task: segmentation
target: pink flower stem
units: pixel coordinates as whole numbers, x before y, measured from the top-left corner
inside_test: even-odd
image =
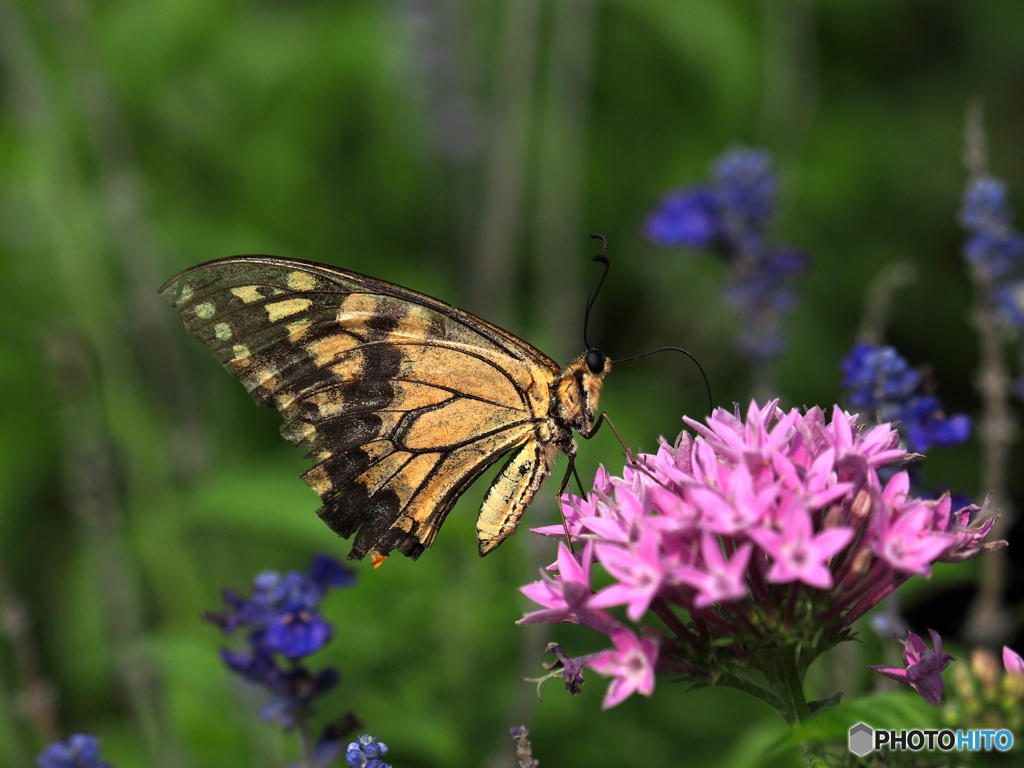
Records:
[[[826,620],[837,615],[851,605],[855,603],[876,587],[880,580],[891,574],[883,563],[878,561],[858,585],[852,589],[843,597],[835,602],[825,613],[822,618]]]
[[[761,554],[758,550],[754,554],[748,567],[748,579],[756,604],[766,608],[770,603],[768,592],[764,581],[761,563]]]
[[[750,606],[748,602],[742,602],[722,604],[722,610],[728,612],[731,618],[742,624],[746,630],[748,635],[752,637],[761,637],[761,630],[755,625],[750,616]]]
[[[714,676],[705,670],[703,670],[676,659],[666,658],[660,655],[655,666],[655,671],[659,673],[666,672],[672,672],[699,679],[710,679]]]
[[[861,550],[869,546],[868,542],[864,541],[866,537],[865,533],[867,526],[862,523],[858,528],[854,539],[841,554],[841,559],[834,563],[834,583],[839,586],[846,580],[854,564],[857,560],[860,554]]]
[[[843,618],[843,626],[849,626],[891,593],[910,577],[907,573],[897,576],[893,574],[884,582],[876,587],[876,590],[871,592],[860,600]]]
[[[804,591],[802,582],[797,581],[790,584],[789,597],[784,611],[783,622],[783,626],[787,628],[792,626],[795,612],[799,599]]]
[[[688,629],[684,623],[663,598],[658,597],[652,601],[651,607],[655,613],[668,628],[681,640],[695,648],[699,647],[699,639],[692,631]]]
[[[735,627],[727,621],[718,616],[713,610],[707,609],[694,609],[689,612],[698,626],[703,626],[702,634],[706,636],[707,632],[706,624],[716,629],[715,635],[720,637],[723,636],[731,636],[735,631]]]

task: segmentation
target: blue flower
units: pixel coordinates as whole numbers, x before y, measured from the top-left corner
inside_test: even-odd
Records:
[[[85,734],[76,734],[61,742],[56,742],[48,746],[37,758],[37,768],[111,768],[111,763],[99,762],[99,741],[97,737]]]
[[[353,576],[336,561],[324,555],[313,558],[308,577],[293,571],[284,575],[270,571],[259,574],[254,580],[251,597],[246,598],[231,590],[225,590],[224,597],[231,609],[222,613],[207,613],[205,619],[218,625],[228,634],[240,627],[248,628],[247,641],[248,647],[246,651],[220,650],[222,660],[229,669],[249,682],[267,690],[272,696],[260,713],[262,719],[278,722],[288,730],[306,721],[311,714],[311,701],[338,685],[341,676],[335,669],[327,668],[315,673],[303,665],[300,659],[317,651],[331,639],[333,628],[319,616],[319,605],[328,589],[353,584]],[[331,750],[340,751],[340,745],[324,744],[325,755]],[[325,761],[316,765],[326,765],[331,761],[325,757]]]
[[[663,247],[681,247],[702,248],[709,245],[722,234],[723,224],[717,207],[715,193],[707,187],[695,187],[668,194],[647,218],[644,227],[647,237],[654,243]]]
[[[964,246],[964,256],[967,261],[985,269],[990,276],[999,277],[1010,273],[1024,264],[1024,237],[1014,233],[995,233],[987,231],[979,231],[970,236]]]
[[[249,653],[221,649],[220,653],[225,665],[248,681],[264,688],[273,696],[260,712],[260,717],[265,720],[278,722],[286,728],[292,728],[305,713],[313,699],[335,687],[341,679],[336,669],[328,668],[314,674],[300,664],[293,664],[287,671],[279,668],[273,655],[264,648],[258,647]]]
[[[332,635],[332,627],[319,616],[319,604],[327,590],[332,587],[344,587],[354,583],[354,577],[336,561],[318,554],[311,564],[309,577],[292,571],[284,576],[276,572],[263,572],[254,579],[252,595],[248,600],[232,590],[224,590],[224,599],[233,610],[218,614],[207,614],[206,618],[222,627],[228,635],[241,625],[250,628],[249,638],[251,643],[294,659],[315,653],[329,641]]]
[[[1024,326],[1024,279],[1017,279],[997,285],[993,292],[996,303],[1006,321],[1011,324],[1019,327]]]
[[[843,385],[847,390],[847,397],[852,408],[881,411],[884,419],[897,418],[888,412],[893,405],[905,401],[921,384],[921,377],[893,347],[858,344],[841,364],[844,375]]]
[[[330,588],[345,588],[355,584],[355,577],[354,573],[340,564],[336,559],[319,553],[313,559],[311,563],[309,577],[312,582],[318,586],[323,594]]]
[[[644,227],[647,237],[655,244],[664,247],[712,248],[730,267],[732,278],[725,292],[726,300],[738,308],[743,319],[739,342],[741,350],[753,359],[770,360],[782,352],[781,315],[791,308],[794,296],[790,284],[807,266],[807,256],[794,249],[776,246],[768,240],[767,231],[772,219],[777,185],[770,154],[764,150],[740,148],[726,153],[713,164],[711,172],[713,184],[692,187],[667,195],[647,218]]]
[[[959,414],[947,417],[938,398],[921,394],[923,383],[921,377],[893,347],[858,344],[841,363],[849,406],[862,411],[878,412],[883,420],[898,422],[897,428],[913,452],[926,451],[932,446],[951,447],[964,442],[971,434],[971,420],[967,415]]]
[[[364,734],[355,742],[349,743],[345,758],[347,765],[351,768],[392,768],[389,764],[383,762],[382,758],[388,751],[387,745],[379,741],[374,737],[368,734]]]
[[[991,176],[981,175],[969,181],[958,220],[970,234],[963,246],[963,254],[966,261],[987,277],[987,285],[992,299],[998,307],[1005,322],[1018,328],[1024,327],[1024,237],[1012,228],[1012,212],[1008,203],[1005,183]]]
[[[953,447],[965,441],[970,435],[972,426],[970,418],[964,414],[958,414],[948,417],[943,413],[940,401],[933,396],[914,397],[904,405],[900,413],[900,430],[906,434],[908,445],[915,452],[926,451],[933,446],[942,447]]]
[[[1007,229],[1012,221],[1012,212],[1008,204],[1006,184],[997,178],[987,175],[981,175],[970,181],[964,195],[959,221],[966,230],[978,232],[983,231],[994,232]]]
[[[764,228],[772,219],[777,183],[772,168],[771,156],[766,150],[741,148],[725,154],[715,163],[713,171],[716,197],[727,215],[739,219],[746,228]]]

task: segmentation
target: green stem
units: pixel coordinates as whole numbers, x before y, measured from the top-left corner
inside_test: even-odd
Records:
[[[315,748],[309,731],[308,724],[305,717],[301,717],[298,722],[297,729],[300,744],[301,758],[301,764],[302,768],[313,768],[315,764],[314,759],[314,754]]]
[[[758,685],[752,682],[731,674],[721,674],[716,681],[717,685],[732,687],[750,694],[764,701],[777,711],[779,711],[781,704],[778,698],[773,692]]]
[[[759,667],[766,677],[777,700],[777,712],[791,727],[796,728],[809,718],[806,701],[803,690],[802,677],[798,668],[795,647],[780,648],[772,658],[767,659],[763,667]]]

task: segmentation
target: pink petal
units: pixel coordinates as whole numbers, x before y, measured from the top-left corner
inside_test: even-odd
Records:
[[[1024,658],[1007,646],[1003,646],[1002,655],[1005,671],[1012,676],[1024,676]]]

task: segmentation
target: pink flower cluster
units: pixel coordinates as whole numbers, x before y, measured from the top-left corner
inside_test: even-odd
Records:
[[[600,469],[588,497],[562,496],[562,508],[573,551],[561,542],[557,560],[539,580],[521,590],[543,608],[526,615],[519,623],[575,622],[609,635],[615,647],[590,657],[585,665],[615,678],[604,705],[613,706],[633,692],[651,693],[655,671],[668,670],[711,683],[732,664],[749,664],[753,649],[785,643],[811,648],[815,655],[848,636],[850,625],[912,574],[930,576],[932,562],[962,560],[994,545],[982,543],[995,520],[970,521],[976,506],[953,512],[949,496],[936,500],[912,498],[906,471],[896,472],[884,483],[878,471],[915,458],[899,447],[899,437],[889,423],[862,430],[854,416],[835,406],[830,422],[821,408],[784,412],[775,400],[762,407],[752,402],[744,419],[719,408],[704,423],[683,419],[697,436],[684,431],[673,446],[663,440],[657,455],[641,455],[626,466],[620,479]],[[659,628],[647,626],[639,637],[607,609],[623,605],[628,620],[639,625],[651,612],[659,618]],[[590,584],[595,562],[606,571],[597,590]],[[562,524],[534,530],[549,536],[565,536]]]

